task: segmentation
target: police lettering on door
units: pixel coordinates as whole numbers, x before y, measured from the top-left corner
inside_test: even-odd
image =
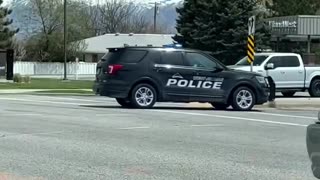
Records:
[[[168,79],[166,86],[174,86],[191,88],[195,88],[214,89],[221,89],[224,79],[222,78],[203,77],[201,76],[194,76],[192,80],[187,80],[183,78],[180,74],[175,74],[172,78]]]

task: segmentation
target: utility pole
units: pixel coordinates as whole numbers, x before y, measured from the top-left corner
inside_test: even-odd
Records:
[[[63,80],[67,80],[67,0],[64,0],[64,76]]]
[[[157,29],[157,14],[159,13],[159,9],[158,4],[156,1],[154,4],[154,33],[156,33]]]

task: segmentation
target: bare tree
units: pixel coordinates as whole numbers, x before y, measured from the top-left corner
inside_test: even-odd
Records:
[[[127,22],[128,27],[127,28],[130,32],[139,33],[144,33],[148,32],[148,27],[152,24],[146,18],[143,10],[142,10],[135,12],[130,18],[128,24]]]
[[[32,15],[33,21],[40,23],[39,24],[39,29],[35,32],[40,32],[43,36],[43,38],[45,38],[44,44],[43,51],[47,51],[49,47],[50,40],[49,36],[63,26],[62,21],[61,23],[62,11],[61,7],[62,1],[60,0],[32,0],[30,1],[33,12],[33,17]]]
[[[24,46],[24,42],[20,40],[16,39],[18,38],[13,38],[12,44],[12,48],[14,49],[15,54],[15,58],[18,62],[19,61],[23,60],[26,55],[26,50]]]
[[[33,14],[32,16],[32,20],[35,24],[39,24],[35,28],[33,32],[33,36],[30,37],[26,45],[27,53],[28,56],[39,61],[62,61],[63,59],[63,0],[31,0],[31,5]],[[93,35],[89,28],[91,28],[89,23],[90,17],[87,10],[87,6],[81,2],[74,0],[68,0],[68,45],[69,43],[68,52],[68,58],[72,60],[72,56],[85,46],[81,43],[71,43],[88,37]]]
[[[142,33],[146,30],[149,23],[148,22],[143,14],[142,10],[141,9],[137,4],[130,2],[129,3],[123,0],[105,0],[104,3],[99,5],[100,17],[100,19],[102,27],[105,31],[105,33],[117,33],[115,32],[126,33],[133,32],[138,33]]]

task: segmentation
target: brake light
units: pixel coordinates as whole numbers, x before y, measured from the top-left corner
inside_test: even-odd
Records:
[[[119,71],[122,69],[123,69],[123,65],[116,64],[114,65],[109,65],[108,67],[107,74],[114,75]]]

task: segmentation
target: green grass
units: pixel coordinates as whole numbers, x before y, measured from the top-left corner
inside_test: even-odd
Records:
[[[90,95],[94,95],[93,91],[89,91],[77,89],[67,89],[69,90],[65,89],[67,90],[53,90],[39,91],[33,92],[36,94],[77,94]]]
[[[0,83],[0,90],[3,89],[92,89],[93,83],[93,81],[88,81],[80,80],[74,81],[76,80],[64,81],[56,79],[33,79],[32,78],[31,83]]]

